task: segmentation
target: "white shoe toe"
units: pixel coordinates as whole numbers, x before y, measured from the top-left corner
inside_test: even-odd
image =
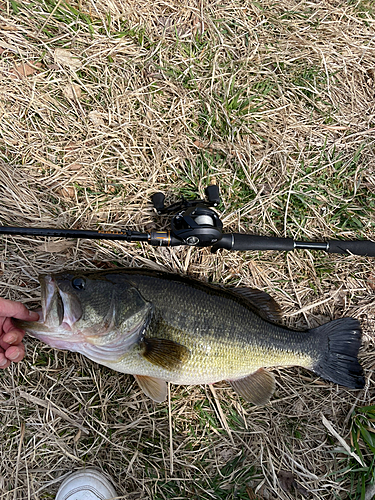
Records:
[[[109,500],[115,498],[117,494],[110,482],[106,478],[104,475],[95,469],[87,468],[89,469],[83,469],[71,474],[62,482],[55,498],[55,500]]]

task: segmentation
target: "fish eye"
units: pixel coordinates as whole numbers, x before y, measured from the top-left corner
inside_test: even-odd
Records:
[[[85,279],[79,277],[72,279],[72,284],[73,288],[74,288],[78,290],[83,290],[85,287],[86,283]]]

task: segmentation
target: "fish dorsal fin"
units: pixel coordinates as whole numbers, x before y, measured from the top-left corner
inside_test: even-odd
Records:
[[[161,402],[165,400],[167,396],[167,385],[165,381],[157,378],[148,376],[134,375],[137,382],[140,387],[144,393],[154,401],[157,402]]]
[[[275,380],[274,375],[263,368],[260,368],[255,372],[241,379],[230,381],[229,382],[235,391],[246,400],[257,405],[263,405],[267,404],[275,389]]]
[[[176,369],[189,357],[190,352],[186,347],[171,340],[160,338],[145,338],[141,341],[141,353],[143,357],[153,364],[157,365],[168,370]]]
[[[279,323],[282,319],[282,311],[278,303],[267,293],[257,289],[239,287],[230,289],[235,293],[246,299],[250,304],[258,313],[262,318],[272,322]]]

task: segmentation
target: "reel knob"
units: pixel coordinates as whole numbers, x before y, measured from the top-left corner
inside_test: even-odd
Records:
[[[205,193],[209,201],[209,203],[216,207],[220,204],[220,200],[219,189],[217,185],[210,185],[205,188]]]
[[[164,208],[165,195],[161,192],[156,192],[158,193],[153,194],[151,199],[155,209],[156,209],[159,214]]]

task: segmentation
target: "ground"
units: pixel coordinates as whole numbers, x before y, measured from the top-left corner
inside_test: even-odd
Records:
[[[143,231],[168,228],[170,220],[157,217],[149,199],[154,192],[164,191],[168,203],[184,197],[202,197],[207,184],[217,183],[223,200],[218,210],[226,232],[240,232],[318,241],[330,239],[374,239],[375,175],[375,13],[373,1],[193,1],[21,1],[0,1],[0,225]],[[240,399],[225,382],[212,387],[171,387],[167,403],[156,405],[144,396],[131,376],[116,373],[75,354],[54,350],[28,337],[26,360],[0,374],[1,435],[0,496],[5,499],[53,499],[62,476],[81,466],[97,466],[112,478],[121,499],[221,499],[365,498],[367,473],[372,474],[370,447],[360,436],[373,436],[370,419],[357,433],[351,414],[374,403],[374,300],[375,278],[373,258],[304,250],[292,252],[218,252],[184,247],[156,248],[146,244],[16,236],[0,237],[0,295],[22,301],[29,307],[37,307],[40,296],[37,274],[69,268],[87,269],[138,266],[162,269],[229,286],[253,286],[269,292],[283,308],[285,325],[307,329],[344,315],[360,319],[364,331],[360,357],[367,379],[365,390],[355,392],[323,381],[302,368],[274,369],[278,387],[269,405],[258,408]],[[367,467],[358,470],[361,453]]]

